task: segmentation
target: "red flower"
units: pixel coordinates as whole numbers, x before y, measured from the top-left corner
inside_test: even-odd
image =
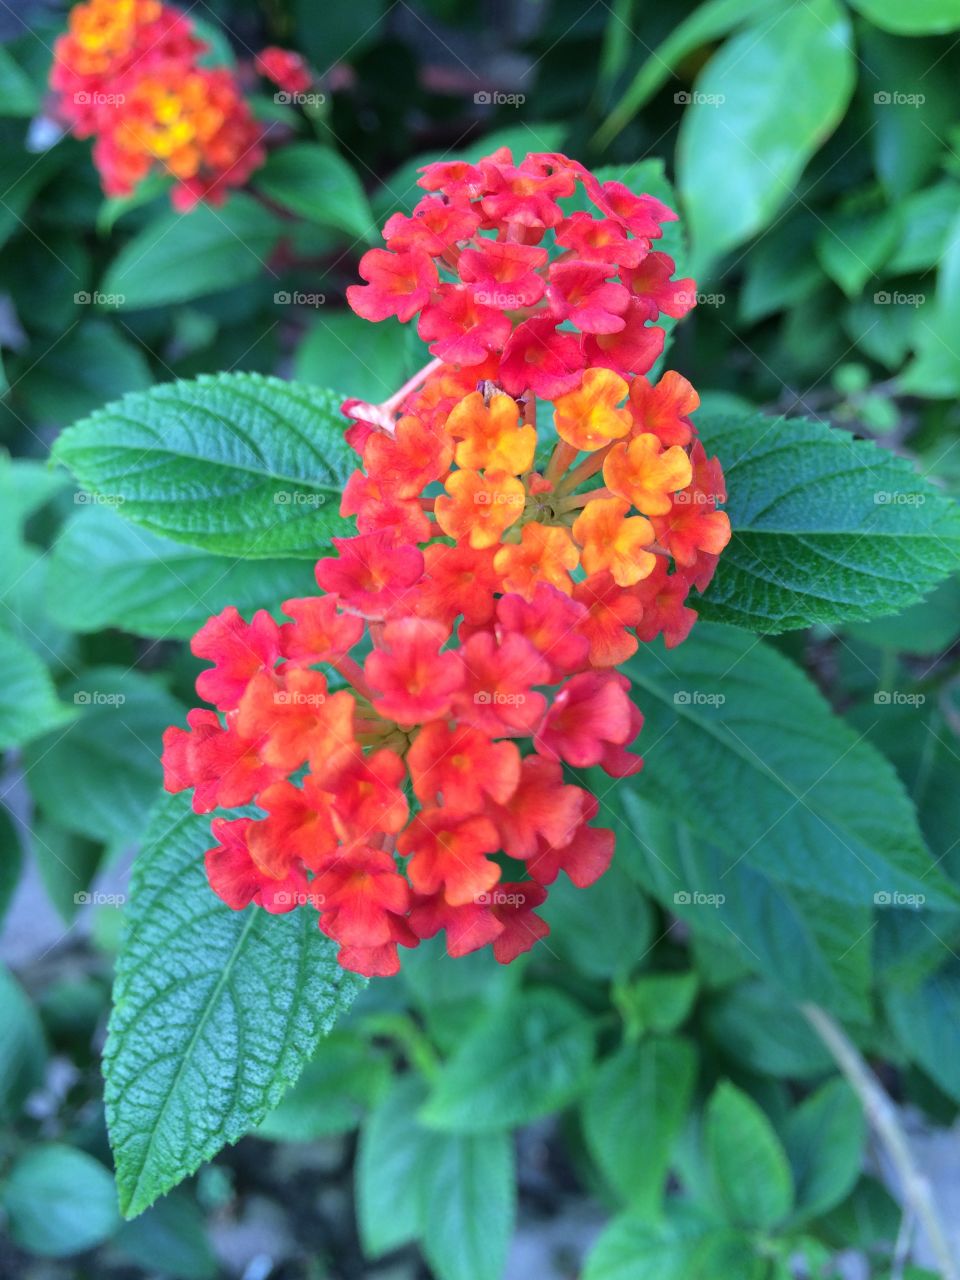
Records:
[[[453,695],[462,687],[464,679],[463,661],[458,653],[449,650],[440,652],[450,635],[440,623],[416,618],[406,617],[386,624],[379,645],[366,659],[364,671],[374,692],[373,705],[380,715],[408,726],[438,718],[449,710]]]
[[[364,617],[378,619],[390,617],[412,598],[411,589],[421,578],[424,563],[422,552],[414,546],[395,544],[387,531],[348,539],[333,538],[332,542],[339,555],[317,561],[316,576],[318,583],[323,590],[339,594],[346,604]]]
[[[490,813],[498,829],[501,846],[513,859],[528,859],[535,854],[541,839],[561,847],[572,838],[581,820],[585,793],[578,787],[564,784],[560,763],[535,755],[525,757],[522,762],[520,782],[514,794],[506,804],[492,807]]]
[[[438,720],[424,725],[408,751],[407,760],[416,795],[423,804],[430,806],[442,804],[445,810],[476,814],[482,811],[488,797],[501,804],[508,802],[517,788],[520,777],[520,753],[513,743],[505,741],[495,742],[480,730],[466,725],[451,726],[447,721]]]
[[[419,336],[427,343],[432,354],[449,362],[469,366],[481,363],[491,351],[502,348],[512,329],[511,320],[495,306],[483,305],[477,298],[456,285],[444,283],[438,287],[429,303],[424,306],[418,325]]]
[[[399,838],[398,849],[409,858],[407,870],[411,884],[418,893],[430,895],[442,889],[446,903],[455,907],[476,902],[501,878],[500,866],[485,856],[499,849],[497,830],[489,818],[481,816],[458,817],[441,808],[430,808],[417,815]]]
[[[546,699],[543,694],[534,691],[533,686],[548,683],[550,676],[549,664],[527,639],[515,632],[505,632],[499,643],[490,631],[480,631],[469,638],[462,647],[463,684],[454,701],[454,709],[461,719],[492,736],[508,734],[519,735],[529,733],[541,718],[546,707]]]
[[[283,877],[271,877],[258,867],[251,856],[247,841],[251,828],[256,825],[251,819],[227,820],[219,818],[212,820],[211,833],[218,844],[205,853],[205,866],[209,882],[215,893],[233,910],[242,910],[253,902],[272,913],[286,913],[305,903],[308,893],[308,881],[301,870],[293,868]]]
[[[261,51],[256,58],[256,68],[261,75],[270,80],[289,95],[301,95],[309,90],[313,82],[313,77],[305,61],[299,54],[274,46],[269,46]]]
[[[572,261],[554,263],[550,269],[550,295],[554,309],[561,318],[568,320],[585,333],[616,333],[625,327],[624,315],[630,300],[630,294],[623,285],[607,279],[611,269],[603,264],[588,262]]]
[[[191,649],[195,656],[212,660],[215,668],[201,673],[196,682],[197,693],[223,710],[235,709],[248,682],[257,671],[273,669],[280,656],[280,629],[266,610],[259,610],[248,625],[233,606],[228,606],[218,615],[209,619],[193,637]]]
[[[557,694],[535,738],[536,750],[548,760],[563,760],[579,769],[599,765],[610,771],[610,765],[619,770],[622,764],[622,755],[616,749],[631,741],[639,730],[632,713],[633,709],[626,692],[629,682],[613,673],[590,672],[573,676]],[[641,762],[634,757],[637,769]]]
[[[359,316],[372,321],[380,321],[395,315],[402,322],[407,322],[424,306],[438,280],[436,268],[430,256],[418,248],[397,253],[380,249],[372,249],[362,256],[359,266],[359,274],[368,284],[351,286],[346,290],[348,303]]]
[[[519,955],[528,951],[541,939],[550,933],[549,925],[535,914],[535,908],[543,904],[547,896],[546,889],[534,881],[505,882],[498,885],[490,895],[492,915],[504,928],[494,940],[493,947],[495,957],[500,964],[510,963]]]
[[[573,389],[580,381],[584,358],[576,338],[572,334],[556,331],[555,320],[545,317],[525,321],[516,328],[504,347],[500,371],[501,384],[510,395],[519,396],[530,390],[535,396],[551,399]]]
[[[551,683],[582,668],[588,663],[589,641],[580,629],[586,615],[586,608],[547,582],[538,582],[529,601],[517,594],[503,595],[496,604],[497,619],[502,634],[515,633],[524,637],[549,665]]]
[[[359,640],[363,630],[363,623],[360,618],[341,612],[337,595],[328,595],[289,599],[282,604],[282,612],[294,622],[284,624],[279,629],[281,652],[289,660],[306,664],[335,663],[345,656]]]

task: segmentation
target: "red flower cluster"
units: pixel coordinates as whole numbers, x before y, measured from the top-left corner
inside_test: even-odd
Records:
[[[318,596],[284,602],[284,625],[261,612],[248,624],[232,609],[209,621],[194,640],[194,652],[215,664],[198,679],[198,693],[219,710],[190,712],[188,730],[168,729],[164,757],[167,789],[192,789],[197,812],[257,803],[260,815],[215,819],[206,869],[215,891],[235,909],[256,902],[272,912],[313,904],[344,966],[372,976],[397,972],[398,950],[445,930],[448,953],[456,956],[490,943],[502,963],[527,950],[549,930],[535,913],[560,870],[584,887],[605,871],[613,852],[613,833],[592,825],[599,803],[563,771],[599,766],[616,778],[637,772],[642,762],[628,751],[643,722],[616,667],[655,635],[679,644],[697,616],[685,602],[692,587],[703,590],[730,535],[720,463],[707,457],[688,418],[699,398],[679,374],[645,377],[664,337],[651,323],[663,309],[685,310],[691,282],[671,283],[672,263],[649,248],[669,212],[656,201],[595,180],[563,156],[531,155],[519,167],[500,152],[477,165],[428,165],[422,184],[443,192],[387,223],[388,249],[365,256],[366,286],[351,291],[351,303],[367,317],[416,314],[442,355],[382,406],[347,401],[348,439],[364,463],[346,485],[341,511],[357,518],[359,536],[335,540],[336,555],[317,563]],[[579,178],[601,215],[563,210]],[[513,306],[498,293],[508,282],[523,305]],[[561,251],[553,260],[542,242],[548,234]],[[439,282],[435,257],[451,279]]]
[[[187,15],[157,0],[88,0],[71,9],[68,32],[57,40],[49,83],[56,94],[57,113],[78,138],[94,137],[94,157],[106,195],[127,196],[156,168],[176,179],[171,198],[176,209],[187,210],[200,200],[221,203],[230,188],[243,184],[265,158],[262,135],[233,71],[200,65],[208,50]],[[309,86],[311,76],[300,58],[277,49],[267,49],[257,61],[264,75],[286,85]]]

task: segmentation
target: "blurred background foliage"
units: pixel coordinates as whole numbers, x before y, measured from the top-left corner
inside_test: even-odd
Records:
[[[65,6],[28,0],[0,9],[0,441],[9,454],[0,465],[0,748],[6,751],[0,834],[0,912],[7,911],[0,975],[0,1276],[361,1277],[497,1280],[520,1211],[509,1274],[616,1280],[926,1274],[892,1267],[903,1222],[851,1096],[792,1000],[812,999],[832,1009],[933,1136],[954,1121],[960,1097],[960,931],[955,913],[895,910],[855,921],[817,896],[746,870],[725,915],[676,903],[660,863],[709,894],[726,872],[717,850],[637,795],[614,817],[622,826],[618,866],[590,892],[554,893],[551,947],[505,973],[487,955],[440,965],[428,946],[407,957],[402,980],[373,983],[265,1127],[132,1224],[117,1219],[98,1072],[127,866],[158,790],[161,729],[182,716],[198,666],[183,643],[204,617],[230,602],[250,610],[310,589],[309,561],[235,562],[135,530],[44,465],[58,430],[128,391],[221,369],[278,372],[363,397],[382,397],[423,360],[414,333],[362,323],[343,308],[343,292],[387,213],[415,202],[417,164],[443,155],[561,149],[581,160],[673,182],[688,242],[678,266],[697,275],[701,305],[676,331],[669,357],[715,411],[806,414],[910,456],[950,494],[960,479],[960,111],[960,4],[955,0],[615,0],[588,5],[573,0],[217,1],[190,10],[223,61],[276,42],[302,51],[319,73],[324,102],[303,110],[263,97],[256,110],[271,126],[272,159],[224,208],[175,216],[158,186],[127,202],[103,200],[87,146],[61,137],[44,112],[45,82]],[[804,667],[857,733],[888,756],[914,801],[929,847],[957,881],[960,585],[954,580],[896,619],[791,634],[775,646]],[[680,1215],[663,1211],[661,1184],[668,1167],[693,1201]],[[414,1118],[429,1087],[441,1135]],[[766,671],[771,732],[782,669]],[[583,1271],[582,1257],[601,1227],[612,1220]],[[657,848],[652,861],[630,834],[639,831]]]

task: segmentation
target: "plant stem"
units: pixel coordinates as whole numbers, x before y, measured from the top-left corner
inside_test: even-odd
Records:
[[[934,1203],[929,1181],[918,1168],[905,1133],[900,1123],[895,1106],[858,1050],[842,1028],[825,1010],[814,1004],[802,1003],[800,1009],[831,1053],[843,1074],[860,1099],[868,1121],[885,1149],[898,1176],[907,1208],[923,1231],[934,1255],[943,1280],[960,1280],[960,1273]]]

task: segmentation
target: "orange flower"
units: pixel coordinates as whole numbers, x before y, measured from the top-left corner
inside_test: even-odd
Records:
[[[689,417],[700,405],[700,397],[690,382],[676,371],[667,371],[655,385],[642,375],[635,378],[630,388],[630,401],[638,432],[651,432],[657,435],[664,446],[683,446],[690,443],[693,433]]]
[[[626,436],[630,430],[632,421],[629,409],[616,407],[628,394],[628,382],[608,368],[590,368],[584,374],[580,387],[557,398],[555,402],[554,421],[560,438],[578,450],[593,451],[608,445],[611,441]]]
[[[642,549],[654,540],[654,532],[650,522],[641,516],[627,518],[630,503],[617,497],[590,501],[573,525],[573,536],[582,545],[581,562],[588,575],[609,569],[616,583],[622,587],[632,586],[650,574],[656,562],[656,556]]]
[[[529,470],[533,463],[537,438],[536,428],[530,424],[519,425],[519,411],[516,401],[508,395],[495,394],[486,405],[482,393],[478,391],[470,394],[455,407],[447,421],[446,430],[460,441],[455,450],[455,460],[460,468],[500,471],[516,476]]]
[[[495,553],[494,566],[503,579],[503,589],[508,592],[512,591],[531,598],[539,581],[550,583],[568,595],[572,594],[573,586],[570,573],[579,563],[578,551],[566,528],[531,522],[522,527],[520,544],[506,544]]]
[[[519,518],[525,505],[526,492],[521,480],[504,472],[488,472],[482,475],[473,470],[461,470],[451,474],[446,481],[446,494],[436,498],[435,514],[441,529],[449,536],[466,541],[477,550],[496,545],[503,532]]]
[[[688,456],[680,446],[672,446],[664,450],[658,437],[650,433],[642,433],[626,443],[621,442],[613,446],[604,461],[603,474],[606,485],[616,495],[626,499],[646,515],[664,515],[672,509],[672,493],[689,485],[692,477],[692,467]]]

